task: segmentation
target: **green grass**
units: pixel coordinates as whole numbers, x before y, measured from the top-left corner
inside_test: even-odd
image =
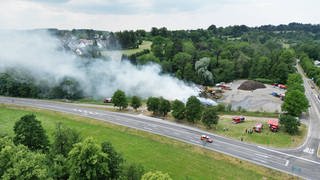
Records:
[[[149,49],[150,51],[152,43],[151,41],[143,41],[141,45],[139,45],[139,48],[131,49],[120,50],[119,52],[120,52],[125,55],[129,56],[138,52],[142,51],[146,49]],[[108,56],[108,52],[110,52],[110,50],[106,50],[101,52],[103,56]]]
[[[278,132],[274,133],[269,130],[266,120],[254,119],[247,120],[244,122],[236,124],[233,124],[231,118],[227,118],[219,119],[218,126],[208,129],[200,122],[194,123],[196,124],[189,123],[185,121],[176,121],[169,117],[168,120],[173,121],[190,126],[194,126],[201,129],[227,137],[234,139],[239,140],[243,139],[243,141],[256,144],[259,144],[272,147],[283,148],[289,148],[296,147],[302,144],[305,138],[307,133],[307,129],[306,125],[302,124],[299,128],[299,133],[292,136],[285,132],[284,128],[280,128]],[[253,128],[256,123],[262,122],[264,128],[261,133],[253,133],[251,134],[245,133],[246,128],[248,130]],[[228,129],[227,131],[223,129]]]
[[[71,101],[73,103],[82,103],[87,104],[102,105],[114,105],[111,103],[106,103],[102,102],[105,100],[103,99],[96,99],[88,98],[84,98],[82,99]]]
[[[128,56],[144,50],[147,49],[149,49],[150,51],[152,43],[151,41],[143,41],[141,45],[139,45],[139,48],[133,49],[122,50],[122,52],[123,54]]]
[[[228,112],[221,112],[218,114],[223,115],[238,115],[240,114],[244,116],[248,116],[261,117],[271,117],[278,118],[279,114],[277,113],[268,112],[264,112],[256,111],[257,112],[243,111],[240,112],[236,111],[232,111]]]
[[[216,129],[211,130],[215,133],[225,136],[237,139],[243,138],[243,141],[254,143],[261,144],[274,147],[296,147],[302,144],[306,136],[307,130],[306,125],[302,124],[299,128],[299,134],[292,136],[285,132],[284,128],[280,128],[278,132],[274,133],[269,130],[267,122],[263,120],[256,119],[250,120],[237,124],[233,124],[230,119],[220,119]],[[244,132],[247,129],[251,129],[257,122],[262,122],[264,128],[261,133],[254,133],[250,134]],[[228,131],[224,131],[223,128],[228,128]]]
[[[218,153],[167,138],[140,131],[95,120],[51,111],[13,106],[0,105],[0,128],[1,132],[13,136],[13,126],[16,120],[25,114],[34,113],[41,122],[51,139],[55,126],[56,122],[62,122],[67,126],[75,129],[81,132],[84,137],[93,136],[98,142],[106,141],[110,141],[118,151],[122,153],[127,162],[141,163],[147,170],[159,170],[164,172],[168,172],[173,179],[194,179],[198,180],[207,179],[273,179],[288,179],[292,176],[259,166],[234,158]]]

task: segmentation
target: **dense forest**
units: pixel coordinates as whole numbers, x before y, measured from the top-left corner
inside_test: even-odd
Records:
[[[219,82],[229,82],[238,79],[252,79],[267,83],[286,83],[289,74],[295,71],[293,66],[299,58],[301,64],[310,77],[320,86],[320,71],[314,64],[314,60],[319,59],[320,53],[320,25],[291,23],[287,25],[266,25],[258,27],[248,27],[244,25],[223,27],[210,26],[206,29],[188,30],[176,30],[172,31],[165,28],[153,28],[148,32],[143,30],[115,32],[99,31],[87,29],[73,30],[71,31],[67,30],[49,29],[48,31],[59,39],[64,43],[64,49],[71,50],[66,45],[67,40],[74,39],[86,39],[92,41],[87,52],[85,58],[102,58],[100,51],[106,49],[129,49],[136,48],[144,41],[152,41],[151,50],[145,50],[129,56],[123,56],[122,60],[126,60],[138,66],[150,63],[158,63],[162,68],[162,73],[170,74],[184,81],[204,85],[213,85]],[[79,82],[70,77],[66,77],[60,80],[59,84],[53,86],[45,82],[37,82],[25,72],[11,69],[7,69],[0,72],[0,95],[22,97],[45,98],[54,98],[77,99],[85,96],[79,86]]]

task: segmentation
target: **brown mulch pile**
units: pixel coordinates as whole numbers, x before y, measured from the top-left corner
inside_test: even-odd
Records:
[[[243,90],[247,90],[251,91],[262,88],[266,88],[266,86],[262,83],[256,81],[248,80],[244,82],[238,87],[238,89]]]

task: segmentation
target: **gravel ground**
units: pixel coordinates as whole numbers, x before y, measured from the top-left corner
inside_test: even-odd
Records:
[[[283,93],[286,91],[278,88],[275,88],[270,85],[266,85],[266,88],[254,90],[255,91],[250,91],[238,90],[238,87],[246,80],[240,80],[232,82],[231,87],[232,90],[228,90],[224,92],[224,97],[217,102],[221,102],[232,105],[232,109],[235,110],[240,106],[248,111],[258,111],[273,112],[277,111],[280,112],[281,110],[282,101],[278,98],[271,95],[272,92]]]

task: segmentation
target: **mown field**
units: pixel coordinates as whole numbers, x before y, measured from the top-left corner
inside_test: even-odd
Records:
[[[142,51],[146,49],[149,49],[150,51],[152,43],[151,41],[144,41],[141,44],[140,46],[139,44],[139,48],[131,49],[120,50],[121,54],[129,56],[138,52]],[[108,55],[110,52],[110,50],[106,50],[101,52],[103,56],[108,56]]]
[[[216,129],[213,129],[213,132],[224,136],[231,137],[237,139],[243,138],[243,141],[254,143],[261,144],[274,147],[296,147],[302,144],[307,133],[307,129],[306,125],[302,124],[299,128],[299,134],[292,136],[285,132],[284,129],[280,127],[279,131],[275,133],[270,131],[266,120],[257,119],[253,119],[246,121],[242,123],[236,124],[231,123],[231,119],[226,118],[220,120],[218,125]],[[250,134],[245,132],[246,129],[252,129],[257,122],[262,122],[264,128],[261,133],[255,133]],[[225,127],[229,130],[224,130]]]
[[[19,119],[23,115],[32,113],[36,115],[46,130],[50,138],[57,122],[63,122],[66,126],[79,130],[84,137],[92,136],[100,142],[106,140],[111,142],[119,152],[121,152],[127,161],[133,163],[139,163],[143,165],[146,170],[159,170],[164,172],[168,172],[173,179],[194,179],[196,180],[209,179],[287,179],[292,178],[289,175],[282,173],[234,158],[210,151],[201,148],[160,136],[124,127],[102,122],[95,120],[51,111],[27,108],[14,106],[0,105],[0,130],[1,134],[13,135],[13,128],[15,121]]]

